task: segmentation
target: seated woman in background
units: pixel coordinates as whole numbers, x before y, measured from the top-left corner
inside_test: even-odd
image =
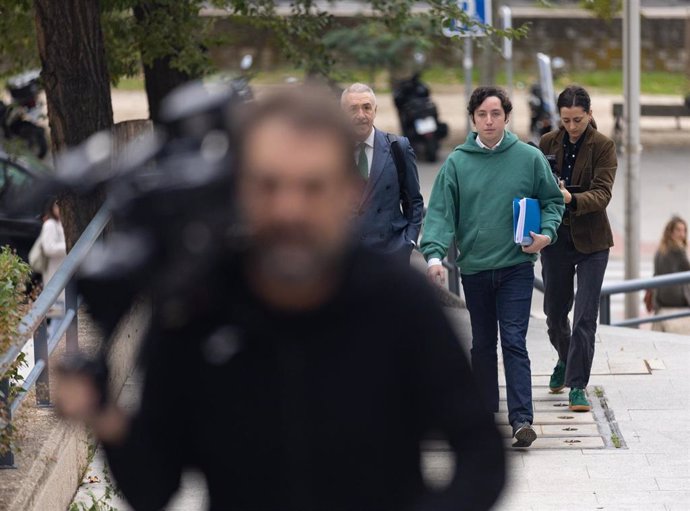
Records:
[[[690,271],[690,263],[687,252],[687,224],[682,218],[675,216],[666,224],[660,245],[654,257],[654,276],[680,272]],[[690,283],[681,285],[664,287],[653,290],[648,290],[645,296],[645,303],[648,311],[657,314],[668,314],[679,311],[673,309],[690,308]],[[690,334],[690,317],[653,323],[653,330],[679,333]]]

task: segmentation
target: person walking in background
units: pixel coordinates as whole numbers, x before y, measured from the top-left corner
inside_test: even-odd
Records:
[[[366,183],[357,211],[361,242],[365,246],[382,253],[390,254],[408,263],[413,249],[417,243],[423,216],[424,204],[420,189],[415,155],[408,139],[383,132],[373,127],[377,110],[375,93],[365,84],[355,83],[345,89],[341,98],[341,107],[352,122],[357,144],[353,155],[361,175]]]
[[[563,197],[544,157],[537,148],[522,142],[506,128],[513,106],[504,90],[493,87],[480,87],[473,92],[467,109],[477,131],[469,134],[465,143],[454,150],[441,168],[433,186],[420,247],[428,263],[428,277],[435,282],[441,281],[445,272],[441,262],[454,238],[459,250],[458,263],[472,328],[471,360],[487,410],[498,412],[499,399],[497,357],[498,325],[506,374],[509,421],[518,447],[530,446],[537,436],[532,426],[533,416],[530,361],[526,345],[526,337],[530,314],[534,275],[533,265],[539,251],[556,240],[556,232],[564,210]],[[522,247],[514,242],[512,202],[518,196],[539,199],[541,208],[541,233],[530,233],[534,241],[531,245]]]
[[[665,226],[661,241],[654,259],[654,276],[681,272],[690,271],[690,264],[687,251],[687,222],[678,216],[674,216]],[[690,305],[690,283],[674,286],[668,286],[648,291],[645,295],[645,302],[647,310],[656,314],[669,314],[680,311],[676,309],[688,309]],[[669,320],[653,323],[653,330],[685,334],[690,334],[690,318],[680,318],[675,320]]]
[[[45,259],[45,269],[42,273],[42,283],[44,287],[52,278],[66,257],[66,244],[64,232],[60,217],[60,210],[57,201],[51,201],[46,208],[43,218],[44,219],[37,243],[40,243],[40,247]],[[53,332],[55,324],[64,316],[65,306],[65,292],[63,291],[59,298],[48,313],[49,323],[48,327],[49,335]]]
[[[541,137],[539,146],[552,162],[559,178],[566,209],[558,234],[558,241],[542,251],[542,274],[545,286],[544,306],[550,342],[559,354],[549,385],[552,392],[560,392],[565,386],[569,387],[569,407],[571,411],[589,411],[591,407],[586,395],[594,354],[600,293],[609,256],[609,250],[613,245],[613,237],[606,210],[610,201],[617,167],[616,147],[613,141],[598,131],[592,117],[590,97],[584,88],[570,85],[559,96],[557,101],[562,127]],[[568,316],[574,304],[574,316],[572,328]],[[574,291],[574,276],[577,275],[577,295]]]

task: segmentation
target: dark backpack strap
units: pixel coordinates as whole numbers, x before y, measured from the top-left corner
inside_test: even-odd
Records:
[[[405,158],[399,139],[395,134],[387,133],[386,135],[390,145],[393,158],[397,173],[403,215],[409,219],[411,214],[411,200],[408,192],[404,184],[405,182],[405,168],[406,170]]]

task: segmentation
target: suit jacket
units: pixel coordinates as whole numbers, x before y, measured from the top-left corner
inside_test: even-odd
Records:
[[[571,185],[583,187],[582,193],[573,193],[576,204],[575,208],[567,208],[564,223],[570,225],[573,242],[578,251],[587,254],[607,249],[613,246],[613,236],[606,210],[610,200],[617,167],[616,147],[613,141],[598,131],[590,125],[582,136],[585,137],[579,150],[572,173]],[[546,155],[555,155],[559,176],[563,161],[565,128],[558,129],[543,136],[540,141],[540,148]]]
[[[370,175],[365,187],[358,209],[358,228],[360,240],[363,245],[382,253],[396,253],[404,249],[411,249],[417,241],[422,223],[424,206],[420,188],[415,155],[408,139],[404,137],[398,137],[405,163],[403,184],[411,200],[411,208],[406,219],[401,208],[401,196],[397,172],[391,148],[385,132],[375,129],[373,158]]]

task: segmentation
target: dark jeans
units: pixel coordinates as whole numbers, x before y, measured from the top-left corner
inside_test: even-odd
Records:
[[[462,274],[462,283],[467,305],[470,315],[473,336],[471,354],[472,365],[487,409],[492,412],[498,411],[499,398],[497,353],[498,332],[500,328],[501,345],[506,375],[509,420],[511,425],[522,422],[533,422],[531,368],[526,343],[526,337],[530,315],[534,276],[533,264],[529,262],[506,268],[486,271],[470,275]]]
[[[584,388],[588,385],[595,349],[595,342],[600,294],[609,255],[609,249],[589,254],[581,253],[574,247],[569,227],[563,225],[559,228],[557,242],[543,250],[541,258],[543,270],[542,274],[545,286],[544,311],[547,317],[548,335],[559,356],[559,360],[566,363],[566,386],[573,388]],[[572,330],[569,317],[574,302],[574,313]],[[577,293],[574,297],[574,277],[577,273]]]

